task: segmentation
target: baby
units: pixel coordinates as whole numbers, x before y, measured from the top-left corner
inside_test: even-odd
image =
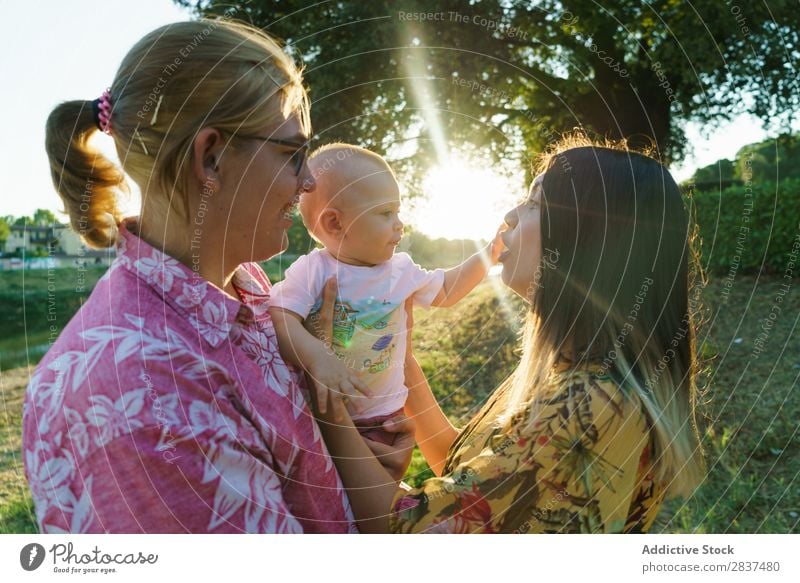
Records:
[[[309,159],[309,168],[317,182],[316,191],[301,196],[300,212],[308,230],[324,247],[299,258],[287,269],[284,280],[272,287],[270,309],[282,355],[290,362],[304,369],[316,382],[329,390],[345,393],[347,407],[359,432],[370,440],[391,444],[395,435],[383,429],[382,423],[403,410],[408,391],[404,383],[404,359],[406,348],[406,320],[405,301],[412,296],[416,306],[449,307],[462,299],[484,278],[490,264],[496,264],[502,245],[498,236],[484,249],[453,269],[428,271],[415,264],[407,253],[394,253],[403,235],[403,224],[399,217],[401,203],[398,183],[392,170],[383,158],[360,147],[344,144],[332,144],[319,148]],[[336,277],[338,286],[333,325],[332,352],[304,328],[303,321],[319,311],[324,286],[331,277]],[[325,411],[327,394],[317,392],[320,410]]]

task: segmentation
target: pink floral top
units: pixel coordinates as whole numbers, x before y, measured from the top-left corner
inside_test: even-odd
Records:
[[[128,231],[136,224],[121,225],[117,259],[38,366],[28,388],[24,407],[23,440],[25,471],[32,490],[39,526],[43,532],[208,532],[328,532],[356,532],[348,499],[306,402],[303,380],[282,361],[268,310],[270,283],[257,263],[240,265],[232,282],[243,302],[232,298],[185,266],[155,249]]]

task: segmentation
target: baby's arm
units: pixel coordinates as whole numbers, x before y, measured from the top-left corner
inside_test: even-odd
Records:
[[[316,368],[315,363],[321,355],[328,354],[330,350],[323,341],[313,337],[303,326],[302,319],[299,315],[289,310],[278,307],[270,307],[270,312],[276,332],[281,354],[286,361],[311,373],[309,369]]]
[[[340,360],[330,347],[330,338],[326,343],[316,338],[304,328],[302,318],[290,310],[272,306],[269,311],[275,328],[281,354],[286,361],[305,370],[311,377],[316,390],[318,406],[321,413],[326,413],[329,391],[352,400],[353,405],[358,408],[359,399],[353,399],[356,391],[365,395],[369,395],[369,389],[359,377]]]
[[[465,297],[487,274],[489,267],[496,264],[502,249],[502,242],[500,238],[502,228],[497,231],[495,238],[485,248],[473,255],[461,264],[445,271],[443,287],[431,303],[434,307],[450,307]]]

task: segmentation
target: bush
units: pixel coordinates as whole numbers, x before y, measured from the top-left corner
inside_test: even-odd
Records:
[[[690,197],[701,240],[702,263],[705,269],[716,274],[759,272],[784,273],[789,265],[797,259],[800,230],[800,179],[792,178],[775,183],[763,182],[730,187],[723,190],[696,192]]]

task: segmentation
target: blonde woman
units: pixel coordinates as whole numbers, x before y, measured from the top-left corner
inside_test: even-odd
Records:
[[[270,282],[257,263],[285,250],[291,216],[301,192],[316,187],[305,163],[310,134],[308,104],[300,72],[272,38],[253,28],[219,19],[168,25],[145,36],[126,55],[109,90],[95,101],[70,101],[57,106],[48,119],[46,144],[54,182],[75,230],[94,247],[117,246],[117,259],[35,370],[25,398],[23,437],[25,471],[32,490],[38,523],[42,532],[355,532],[354,521],[347,497],[306,402],[303,380],[281,360],[268,310]],[[121,220],[115,199],[125,187],[124,170],[142,189],[142,206],[139,218]],[[88,144],[98,130],[110,135],[124,167],[117,168]],[[403,467],[412,431],[402,425],[396,442]],[[390,468],[398,455],[387,446],[375,448]]]
[[[456,430],[442,412],[410,350],[406,360],[407,413],[416,419],[416,439],[436,476],[410,492],[398,486],[365,447],[341,406],[320,416],[324,435],[348,491],[361,532],[444,533],[602,533],[645,532],[650,528],[665,495],[689,496],[703,476],[694,416],[696,363],[689,295],[689,228],[680,192],[668,171],[651,157],[574,138],[558,146],[546,157],[525,201],[506,215],[505,251],[501,256],[503,282],[530,304],[519,367],[462,430]],[[320,328],[327,328],[333,293],[328,290]]]

